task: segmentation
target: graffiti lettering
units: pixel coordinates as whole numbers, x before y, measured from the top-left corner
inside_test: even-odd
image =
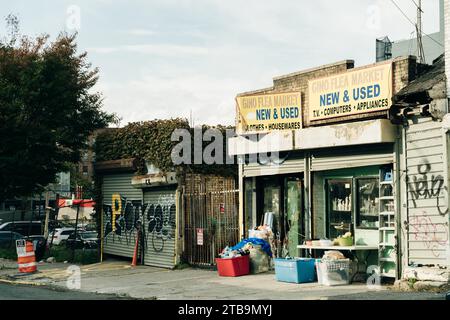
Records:
[[[407,176],[406,179],[407,186],[412,198],[412,201],[415,208],[417,208],[417,200],[424,199],[429,199],[436,198],[436,207],[440,215],[444,216],[448,214],[448,207],[444,211],[440,202],[440,196],[442,191],[448,191],[446,186],[444,184],[444,179],[442,175],[436,175],[432,174],[430,177],[431,165],[432,164],[426,163],[417,166],[418,174],[411,177]]]
[[[414,240],[423,242],[427,249],[431,250],[432,254],[437,258],[441,256],[441,251],[445,251],[448,245],[448,236],[449,238],[448,224],[442,223],[433,223],[430,217],[424,211],[422,216],[414,216],[410,218],[409,226],[410,234],[413,235]]]
[[[176,208],[173,196],[160,196],[156,201],[146,203],[142,205],[141,201],[132,201],[122,198],[121,213],[115,216],[115,222],[113,219],[112,209],[111,205],[104,205],[103,209],[105,220],[105,241],[111,240],[114,242],[117,234],[119,243],[124,237],[128,245],[134,244],[136,240],[136,230],[139,226],[143,226],[142,230],[145,241],[144,249],[152,249],[156,252],[160,252],[164,250],[166,241],[174,239],[175,235],[176,213]],[[113,231],[112,224],[115,224],[115,231]]]
[[[147,242],[151,242],[153,250],[157,252],[163,251],[165,243],[168,240],[174,239],[174,233],[176,214],[176,208],[172,197],[168,197],[160,196],[156,203],[148,203],[144,205],[144,215],[147,220],[147,236],[146,238]]]

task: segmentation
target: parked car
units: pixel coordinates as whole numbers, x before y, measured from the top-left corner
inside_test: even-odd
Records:
[[[13,222],[6,222],[1,225],[0,226],[0,231],[10,231],[18,233],[24,236],[35,235],[42,235],[43,233],[42,222],[40,221],[15,221]]]
[[[13,247],[14,248],[16,244],[15,241],[23,238],[23,235],[20,234],[12,231],[0,231],[0,248],[9,248]]]
[[[33,242],[33,244],[35,252],[36,261],[37,261],[41,260],[44,256],[47,247],[47,243],[46,238],[42,235],[32,235],[30,236],[26,236],[22,238],[24,239]]]
[[[63,242],[69,238],[70,234],[72,234],[73,233],[75,229],[73,228],[69,228],[65,227],[67,228],[56,228],[54,233],[49,233],[49,236],[47,242],[48,244],[52,243],[54,245],[59,245]],[[52,239],[52,234],[53,236],[53,242],[51,241]]]
[[[75,232],[72,233],[66,241],[66,246],[71,249],[75,247],[75,249],[79,249],[83,248],[90,249],[97,248],[98,246],[98,233],[93,231],[80,231],[82,232],[77,232],[76,239],[75,238]]]
[[[16,248],[16,240],[22,239],[33,242],[36,260],[40,260],[44,256],[46,248],[46,240],[44,236],[40,235],[24,236],[16,232],[8,231],[0,231],[0,248]]]

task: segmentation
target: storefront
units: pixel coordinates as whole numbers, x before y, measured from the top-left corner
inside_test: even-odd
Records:
[[[95,163],[96,173],[101,180],[101,253],[105,254],[130,258],[137,252],[138,264],[172,269],[181,263],[188,263],[192,265],[212,267],[215,262],[215,258],[224,247],[235,244],[238,240],[237,192],[234,177],[226,176],[198,174],[185,174],[176,176],[175,172],[163,173],[152,165],[145,175],[138,175],[134,159],[121,159]]]
[[[102,254],[107,254],[132,258],[135,252],[136,243],[138,240],[140,263],[151,266],[172,268],[179,262],[180,256],[179,246],[180,242],[178,219],[179,221],[179,197],[177,189],[177,181],[173,175],[149,174],[142,176],[135,176],[136,168],[132,159],[115,160],[96,164],[96,174],[102,178],[102,225],[101,244]],[[140,230],[140,234],[138,238],[138,230]]]
[[[303,173],[304,163],[304,158],[302,154],[297,154],[294,156],[290,155],[280,166],[276,165],[267,165],[263,166],[258,164],[245,165],[244,170],[245,210],[246,214],[245,219],[245,225],[247,230],[264,224],[265,213],[273,213],[272,227],[278,243],[277,250],[279,256],[284,255],[295,256],[297,253],[297,245],[299,245],[304,233],[304,221],[301,219],[304,205],[304,177]]]
[[[375,265],[383,277],[397,278],[399,273],[398,231],[399,215],[398,187],[400,179],[398,165],[401,147],[397,138],[402,130],[388,119],[392,96],[415,77],[415,58],[406,57],[353,70],[351,60],[274,78],[274,87],[237,95],[237,126],[239,135],[230,144],[231,154],[240,156],[242,235],[247,236],[248,230],[263,224],[264,215],[269,212],[274,214],[274,232],[278,241],[277,256],[320,255],[326,249],[340,250],[364,262],[366,272],[370,273],[368,266]],[[264,109],[268,115],[280,114],[280,108],[291,108],[279,103],[283,94],[296,95],[300,97],[293,106],[301,111],[296,119],[295,114],[277,126],[273,125],[280,118],[274,117],[258,117],[258,110]],[[351,243],[339,246],[335,240],[350,232],[352,236]],[[276,159],[270,162],[257,160],[262,155]],[[256,116],[251,115],[256,109]]]

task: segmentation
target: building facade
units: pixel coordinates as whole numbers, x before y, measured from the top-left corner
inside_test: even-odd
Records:
[[[215,258],[223,248],[238,242],[238,208],[237,197],[238,191],[233,177],[227,176],[196,174],[177,174],[173,172],[164,173],[153,166],[148,166],[147,174],[138,174],[135,159],[120,159],[109,161],[97,162],[95,166],[96,174],[101,182],[101,252],[106,254],[132,258],[137,244],[141,264],[172,269],[181,263],[188,263],[192,265],[210,267],[215,264]]]
[[[344,61],[275,78],[273,87],[238,94],[236,124],[239,135],[231,141],[229,151],[240,158],[240,229],[242,236],[246,236],[248,230],[261,225],[264,215],[270,212],[274,215],[273,230],[277,239],[277,257],[320,254],[320,248],[313,249],[304,245],[310,241],[322,239],[334,240],[349,232],[353,235],[352,247],[357,259],[365,262],[367,273],[374,271],[386,278],[400,278],[410,266],[422,265],[427,261],[430,266],[448,268],[448,224],[441,224],[448,216],[431,222],[439,224],[439,238],[431,236],[441,244],[436,249],[443,259],[428,259],[426,251],[428,238],[404,233],[405,221],[415,227],[414,217],[410,214],[405,218],[405,203],[427,206],[429,202],[408,198],[414,191],[408,190],[410,178],[405,178],[405,170],[429,176],[434,169],[420,162],[423,156],[429,155],[436,165],[436,169],[445,167],[444,140],[434,141],[434,149],[419,149],[430,143],[423,137],[420,143],[412,141],[424,129],[432,130],[425,137],[432,139],[440,126],[432,117],[424,116],[414,129],[395,123],[392,114],[394,97],[416,80],[423,67],[411,56],[405,56],[359,68],[353,68],[353,61]],[[449,181],[443,173],[429,183],[443,193]],[[448,197],[438,196],[441,211],[446,212]],[[411,254],[423,258],[415,261],[405,259],[405,244]],[[424,194],[421,183],[418,193]],[[409,158],[405,158],[405,148],[409,153]]]

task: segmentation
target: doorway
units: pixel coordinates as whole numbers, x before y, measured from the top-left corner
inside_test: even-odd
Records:
[[[256,225],[264,225],[264,217],[266,213],[273,213],[272,229],[276,243],[276,252],[273,254],[277,257],[295,256],[297,253],[297,245],[301,243],[304,239],[303,198],[303,181],[300,175],[279,175],[281,176],[263,177],[258,177],[256,185],[256,204],[257,218]]]

